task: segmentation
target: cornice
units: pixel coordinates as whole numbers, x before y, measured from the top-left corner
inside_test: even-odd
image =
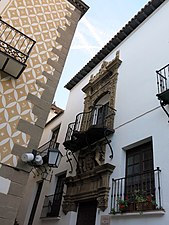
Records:
[[[68,0],[71,4],[75,6],[77,9],[81,11],[81,17],[80,18],[86,13],[89,8],[90,7],[83,2],[84,1],[78,0]]]

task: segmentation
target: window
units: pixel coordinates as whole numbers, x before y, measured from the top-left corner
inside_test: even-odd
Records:
[[[127,151],[126,154],[126,173],[125,188],[126,196],[129,198],[130,202],[142,201],[146,200],[148,196],[151,196],[151,198],[155,198],[155,186],[154,181],[153,160],[153,156],[152,143],[148,142],[132,149]]]
[[[53,132],[52,137],[50,142],[50,146],[48,147],[52,148],[55,148],[55,144],[56,145],[59,132],[60,128],[60,124]]]
[[[99,106],[98,112],[97,121],[97,125],[99,125],[103,126],[107,115],[108,113],[108,108],[109,104],[107,102],[106,104],[101,106],[100,108]]]
[[[57,177],[57,182],[54,195],[52,195],[46,196],[42,212],[42,216],[40,217],[58,217],[59,215],[60,208],[63,194],[64,182],[65,177],[66,179],[66,173],[63,174]]]
[[[66,176],[66,174],[63,174],[59,176],[58,177],[57,183],[54,196],[53,201],[52,207],[51,214],[55,214],[57,216],[59,215],[60,207],[63,193],[64,181],[64,180]]]
[[[153,159],[153,153],[152,142],[150,141],[145,143],[126,151],[126,176],[121,178],[112,179],[112,202],[111,200],[112,213],[129,212],[144,211],[148,211],[162,209],[161,200],[161,194],[160,175],[161,171],[159,167],[154,170]]]
[[[152,144],[153,143],[149,142],[148,143],[140,145],[140,146],[133,148],[132,149],[127,151],[126,154],[126,176],[135,175],[146,172],[146,171],[153,170],[153,157]]]
[[[91,117],[92,125],[103,126],[104,126],[106,121],[106,117],[108,114],[109,103],[107,103],[103,105],[96,105],[93,110],[92,113]]]

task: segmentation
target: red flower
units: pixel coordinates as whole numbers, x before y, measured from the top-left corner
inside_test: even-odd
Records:
[[[126,208],[125,207],[125,205],[120,205],[120,209]]]
[[[147,201],[150,202],[152,201],[152,196],[150,195],[148,196],[147,197]]]

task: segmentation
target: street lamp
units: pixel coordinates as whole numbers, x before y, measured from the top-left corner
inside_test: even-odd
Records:
[[[59,148],[55,148],[53,149],[49,149],[48,152],[48,166],[50,167],[54,167],[58,168],[59,165],[62,157],[63,156],[62,153],[57,149]]]
[[[24,162],[28,163],[33,166],[35,167],[39,167],[47,163],[49,167],[59,168],[57,167],[59,166],[62,156],[63,156],[61,152],[59,151],[58,146],[59,148],[59,143],[56,143],[55,148],[49,148],[47,151],[47,155],[43,156],[42,157],[42,153],[47,150],[45,150],[41,152],[36,151],[38,150],[33,150],[32,153],[25,153],[21,156],[21,160]]]

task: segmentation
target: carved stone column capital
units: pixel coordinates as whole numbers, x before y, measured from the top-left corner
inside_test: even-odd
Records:
[[[98,208],[100,208],[103,212],[108,206],[108,194],[104,194],[106,195],[99,196],[97,199],[98,203]]]
[[[75,213],[77,210],[77,206],[74,202],[70,201],[64,201],[62,205],[62,209],[65,214],[66,214],[70,211],[74,211]]]

